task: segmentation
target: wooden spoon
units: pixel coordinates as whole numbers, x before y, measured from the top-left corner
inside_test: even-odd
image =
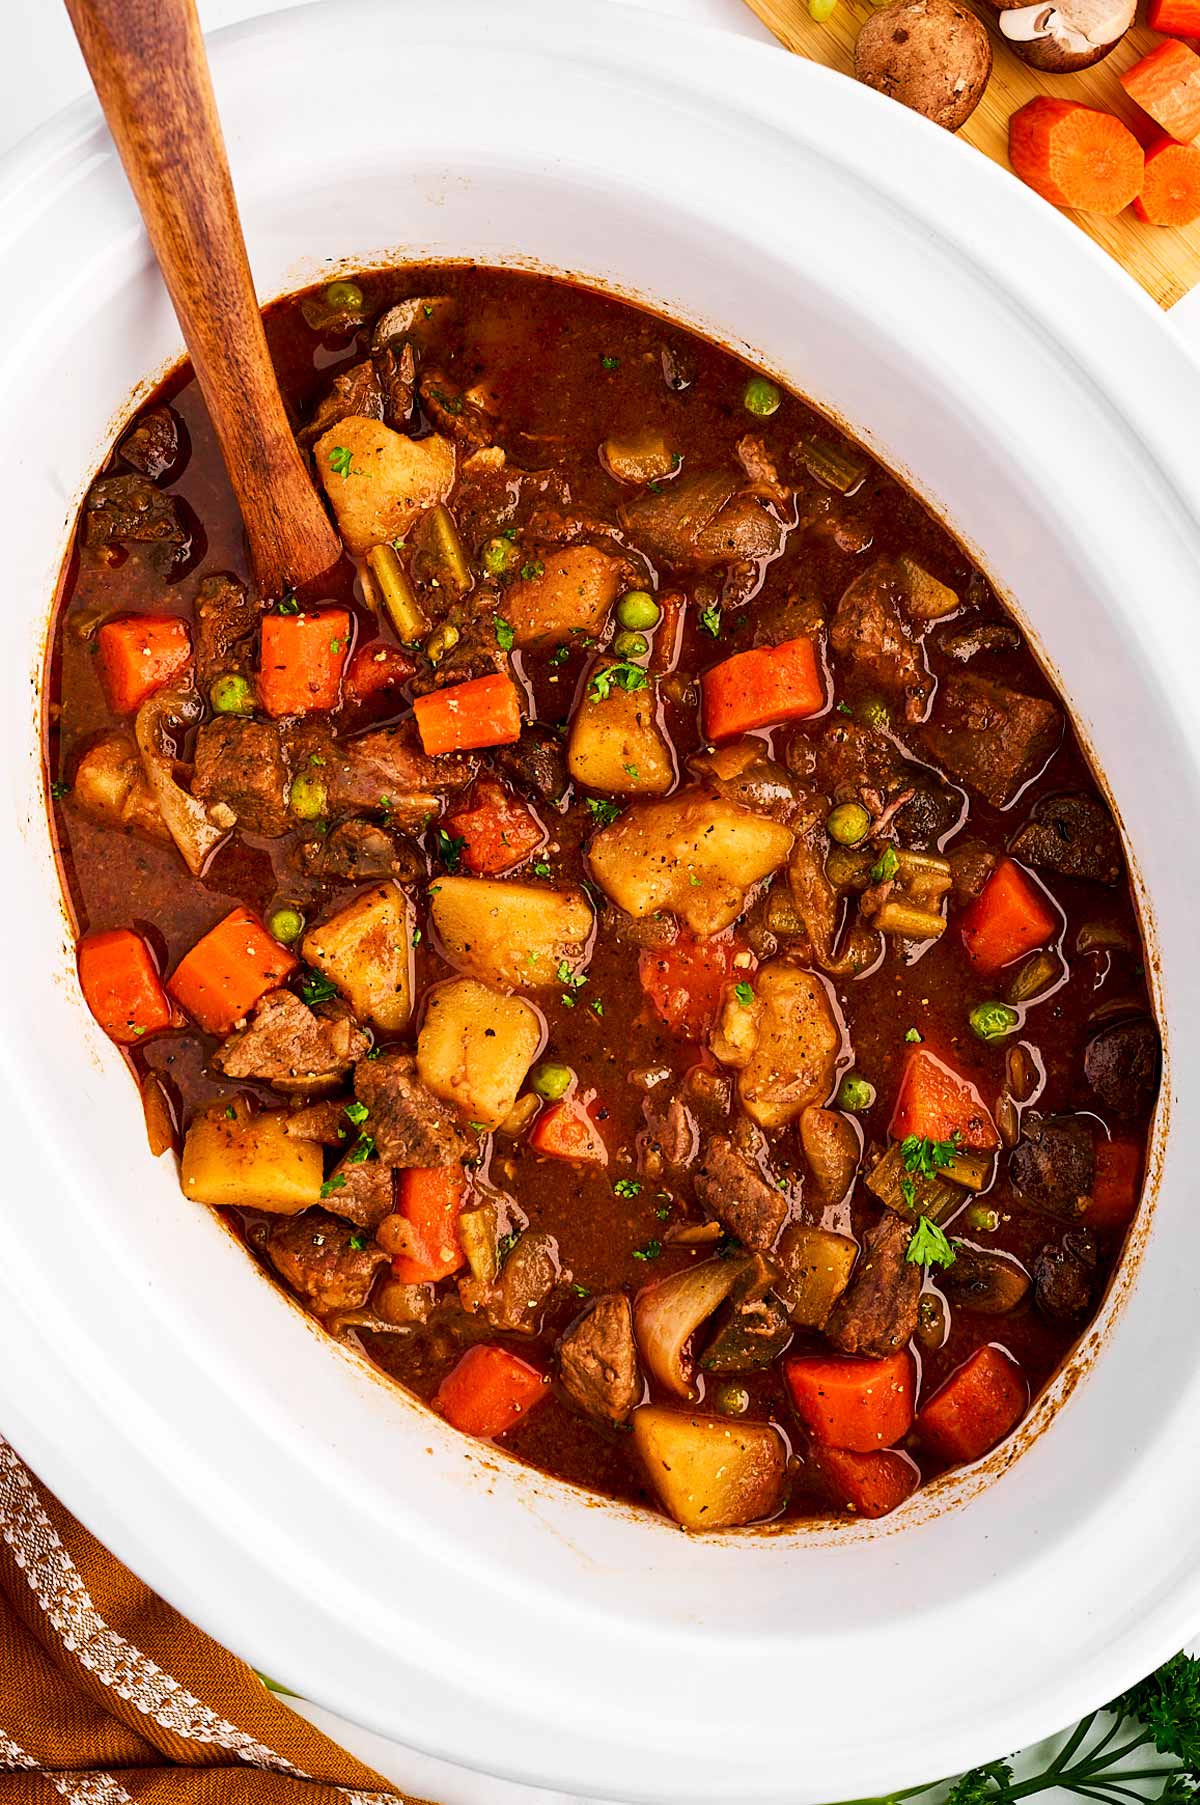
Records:
[[[221,448],[248,536],[254,581],[263,597],[274,598],[325,573],[341,556],[341,544],[312,485],[289,426],[270,359],[237,210],[204,47],[193,0],[66,0],[66,6],[177,314]]]

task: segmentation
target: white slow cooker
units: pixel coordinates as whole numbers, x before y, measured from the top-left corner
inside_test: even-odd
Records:
[[[754,358],[854,426],[972,545],[1057,673],[1123,817],[1149,936],[1168,1053],[1150,1202],[1103,1315],[1020,1437],[983,1465],[930,1487],[886,1523],[697,1539],[539,1476],[455,1434],[313,1328],[147,1152],[135,1086],[82,1005],[46,827],[39,758],[40,688],[49,607],[77,503],[114,433],[181,345],[107,134],[85,103],[25,144],[0,172],[0,458],[5,584],[1,1067],[8,1117],[0,1291],[0,1427],[76,1514],[144,1577],[210,1632],[294,1690],[410,1745],[520,1780],[618,1799],[808,1805],[911,1785],[1012,1750],[1093,1707],[1174,1651],[1200,1620],[1200,1109],[1196,841],[1200,812],[1200,376],[1157,311],[1084,236],[983,158],[855,83],[748,42],[610,8],[519,0],[344,0],[223,33],[213,46],[216,82],[260,293],[269,298],[346,266],[441,256],[554,268],[641,299]]]

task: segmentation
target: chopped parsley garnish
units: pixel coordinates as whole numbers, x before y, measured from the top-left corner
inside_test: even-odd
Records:
[[[548,662],[553,666],[558,666],[564,664],[570,658],[570,650],[568,646],[564,645],[560,645],[552,654]]]
[[[614,371],[619,368],[620,360],[616,355],[606,354],[601,356],[600,360],[603,368],[607,371]]]
[[[355,1101],[345,1106],[344,1113],[349,1121],[356,1126],[361,1125],[367,1118],[369,1114],[369,1107],[360,1101]]]
[[[513,1230],[506,1233],[500,1237],[497,1242],[496,1254],[498,1266],[502,1267],[520,1237],[520,1231]]]
[[[906,1032],[904,1037],[906,1042],[912,1044],[922,1043],[923,1038],[919,1030],[914,1027],[910,1027]]]
[[[544,575],[544,563],[539,560],[528,562],[521,567],[520,574],[522,580],[529,581]]]
[[[887,882],[894,878],[899,868],[899,860],[895,848],[889,845],[884,850],[871,869],[870,877],[873,882]]]
[[[279,601],[276,608],[277,613],[283,615],[294,615],[299,613],[299,603],[293,592],[287,591]]]
[[[329,455],[329,466],[334,473],[344,478],[350,475],[353,458],[352,451],[347,447],[338,445],[332,448]]]
[[[414,949],[419,946],[422,939],[422,930],[418,927],[413,929],[411,937],[411,944]]]
[[[907,1262],[920,1265],[948,1267],[955,1262],[955,1252],[943,1230],[929,1216],[920,1216],[910,1238],[905,1257]]]
[[[754,1002],[754,991],[752,986],[747,982],[742,981],[735,984],[734,993],[738,1002],[744,1006],[748,1006]]]
[[[644,1248],[632,1250],[632,1256],[635,1260],[646,1261],[657,1259],[663,1251],[661,1242],[655,1238],[651,1238]]]
[[[429,395],[450,414],[456,417],[463,412],[463,401],[461,397],[448,394],[439,388],[431,386]]]
[[[346,1164],[352,1164],[364,1163],[376,1154],[376,1144],[374,1138],[365,1133],[360,1135],[353,1148],[346,1156]]]
[[[438,855],[446,871],[450,873],[457,872],[460,866],[463,852],[466,846],[466,838],[458,836],[452,836],[443,826],[436,829],[436,843]]]
[[[230,1120],[236,1120],[236,1111],[233,1105],[226,1105],[224,1112],[224,1118]]]
[[[357,1251],[365,1251],[368,1244],[367,1239],[362,1235],[356,1232],[352,1234],[349,1240],[349,1245],[352,1250]]]
[[[72,787],[68,782],[61,780],[54,780],[50,786],[50,795],[56,800],[61,799],[70,793]]]
[[[961,1134],[956,1130],[949,1139],[938,1141],[910,1134],[900,1142],[901,1158],[906,1171],[927,1178],[936,1178],[940,1170],[951,1164],[957,1155],[961,1142]]]
[[[596,1016],[602,1017],[604,1013],[604,1005],[603,1000],[599,997],[592,997],[589,1002],[589,1007]]]
[[[836,711],[847,716],[852,716],[853,711],[849,704],[843,700],[836,704]]]
[[[487,1124],[479,1121],[471,1121],[469,1125],[476,1134],[482,1135],[488,1132]]]
[[[584,1285],[577,1283],[571,1284],[571,1289],[579,1298],[589,1298],[592,1294],[590,1288]]]
[[[627,692],[644,690],[650,686],[650,677],[642,666],[627,660],[623,660],[596,671],[588,681],[588,695],[592,700],[602,701],[608,698],[614,687]]]
[[[515,630],[509,622],[498,616],[495,621],[495,634],[498,646],[506,652],[512,650],[515,640]]]
[[[310,970],[306,974],[301,983],[300,992],[303,1001],[311,1007],[330,1000],[337,995],[337,986],[324,974]]]
[[[551,867],[546,861],[537,861],[533,866],[533,871],[535,875],[541,878],[547,878],[551,876]]]
[[[715,639],[720,636],[722,621],[721,611],[715,604],[703,609],[699,617],[700,628]]]
[[[588,798],[585,804],[600,827],[606,827],[616,820],[622,811],[620,804],[606,799]]]
[[[517,527],[511,525],[502,529],[499,535],[510,542],[515,542],[518,537],[518,531]]]
[[[643,1187],[639,1180],[632,1178],[622,1178],[615,1181],[613,1188],[615,1195],[625,1198],[633,1198],[639,1195]]]
[[[320,1197],[326,1198],[335,1192],[345,1187],[346,1181],[344,1174],[335,1173],[323,1183],[320,1189]]]

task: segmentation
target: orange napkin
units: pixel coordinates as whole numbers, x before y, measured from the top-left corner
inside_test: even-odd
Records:
[[[246,1666],[177,1614],[115,1559],[40,1485],[7,1442],[0,1438],[0,1805],[298,1805],[403,1805],[402,1796],[279,1701]]]

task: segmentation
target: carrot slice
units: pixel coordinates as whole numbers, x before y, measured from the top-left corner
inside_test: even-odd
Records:
[[[410,1168],[399,1173],[397,1209],[409,1224],[412,1253],[393,1258],[394,1277],[406,1284],[435,1282],[462,1268],[466,1258],[458,1236],[458,1218],[468,1186],[461,1165],[438,1168]]]
[[[529,1136],[529,1144],[543,1155],[568,1161],[605,1166],[608,1162],[608,1152],[585,1103],[569,1098],[553,1104],[539,1115]]]
[[[347,610],[333,608],[292,615],[267,614],[262,620],[258,690],[265,712],[276,718],[332,709],[338,705],[342,670],[348,656],[351,624]]]
[[[192,653],[190,635],[186,623],[177,617],[145,614],[106,621],[96,635],[101,679],[113,712],[126,715],[135,712],[150,695],[174,681],[190,664]]]
[[[906,1351],[880,1359],[864,1359],[846,1356],[798,1356],[785,1362],[784,1372],[796,1412],[811,1434],[822,1444],[863,1453],[889,1447],[906,1434],[913,1421],[914,1373],[912,1358]]]
[[[1100,1140],[1096,1142],[1092,1191],[1083,1208],[1083,1219],[1087,1225],[1101,1230],[1115,1231],[1123,1229],[1135,1214],[1139,1203],[1143,1156],[1141,1147],[1130,1140]]]
[[[1117,77],[1127,93],[1171,138],[1187,144],[1200,134],[1200,55],[1177,40],[1167,40]]]
[[[205,1031],[215,1034],[227,1034],[265,992],[277,986],[298,966],[296,956],[276,941],[248,909],[238,906],[197,943],[178,964],[167,985],[169,992]]]
[[[1200,0],[1150,0],[1146,15],[1146,22],[1154,30],[1166,36],[1200,38]]]
[[[468,1434],[491,1440],[511,1427],[549,1394],[548,1378],[542,1371],[502,1347],[492,1344],[478,1344],[467,1351],[439,1386],[433,1404],[452,1426]]]
[[[1163,227],[1187,225],[1200,216],[1200,146],[1180,144],[1165,136],[1146,151],[1143,191],[1133,204],[1137,216],[1146,223]]]
[[[726,988],[739,971],[748,979],[754,963],[748,960],[745,943],[731,936],[701,940],[682,933],[670,945],[656,950],[643,950],[639,956],[639,979],[648,1000],[670,1033],[693,1043],[704,1040],[715,1022],[723,1004]]]
[[[477,874],[496,875],[520,865],[546,841],[547,834],[529,807],[494,779],[483,778],[475,783],[469,797],[446,817],[445,826],[452,835],[462,839],[461,862],[464,868]]]
[[[810,716],[825,706],[824,686],[812,640],[801,636],[774,646],[756,648],[724,660],[702,676],[705,733],[711,741],[727,740],[761,727]]]
[[[519,739],[521,726],[520,696],[514,683],[504,673],[496,673],[416,697],[413,706],[424,750],[428,756],[512,743]]]
[[[130,929],[116,929],[87,935],[78,945],[78,965],[81,987],[90,1011],[107,1034],[118,1044],[131,1044],[151,1033],[172,1026],[172,1008],[162,985],[154,959],[144,939]]]
[[[1010,1433],[1027,1409],[1028,1387],[1021,1370],[1008,1354],[988,1343],[977,1350],[922,1407],[915,1420],[919,1435],[931,1452],[948,1463],[969,1462],[978,1459]]]
[[[414,673],[416,667],[413,660],[399,648],[382,641],[375,641],[356,648],[345,673],[344,685],[347,696],[358,702],[371,700],[381,695],[397,695],[403,685]]]
[[[926,1047],[914,1049],[907,1057],[888,1132],[893,1140],[902,1140],[911,1135],[937,1142],[948,1141],[956,1135],[962,1148],[989,1153],[999,1147],[999,1134],[976,1086],[942,1061]]]
[[[892,1450],[862,1453],[826,1446],[818,1451],[815,1462],[835,1508],[862,1518],[875,1519],[890,1513],[906,1500],[920,1483],[920,1471],[906,1454]]]
[[[1071,101],[1041,96],[1016,111],[1009,120],[1009,155],[1012,168],[1023,181],[1053,204],[1108,216],[1118,215],[1140,192],[1143,172],[1143,153],[1134,135],[1115,117]]]
[[[1004,858],[992,874],[981,893],[970,906],[961,920],[962,938],[971,962],[980,973],[992,973],[1031,951],[1048,943],[1057,934],[1061,922],[1047,892],[1015,861]]]

